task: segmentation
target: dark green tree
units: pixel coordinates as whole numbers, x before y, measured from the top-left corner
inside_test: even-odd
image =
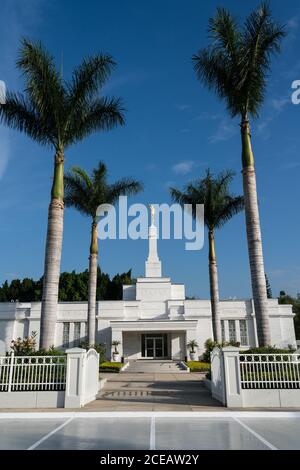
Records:
[[[82,168],[76,167],[72,168],[65,178],[66,191],[65,202],[66,206],[75,208],[82,214],[89,217],[91,222],[91,238],[89,254],[89,271],[88,294],[88,343],[91,345],[95,344],[96,326],[96,299],[97,277],[98,255],[97,210],[100,205],[108,204],[112,205],[116,203],[121,195],[132,195],[137,193],[142,190],[142,185],[138,182],[130,178],[122,179],[110,185],[107,180],[107,169],[104,163],[100,162],[90,176]]]
[[[298,339],[300,339],[300,299],[298,296],[295,298],[289,295],[284,291],[280,291],[280,294],[278,298],[278,302],[279,304],[292,305],[293,307],[293,311],[295,314],[294,321],[296,337]]]
[[[42,298],[42,291],[43,279],[35,280],[26,278],[23,280],[12,280],[10,285],[6,280],[0,288],[0,302],[9,302],[13,301],[28,302],[40,302]],[[80,273],[73,271],[71,273],[65,272],[61,273],[59,287],[59,301],[88,301],[88,282],[89,276],[88,269]],[[97,300],[122,300],[122,284],[130,285],[136,282],[131,276],[131,270],[125,273],[118,274],[111,279],[109,275],[101,272],[98,266],[97,285]]]
[[[120,100],[116,98],[109,99],[99,94],[115,66],[112,56],[101,54],[83,60],[80,66],[75,69],[70,81],[66,81],[56,66],[52,57],[39,42],[35,43],[23,38],[17,64],[25,81],[25,88],[23,93],[6,92],[5,104],[0,104],[0,121],[12,128],[23,132],[38,143],[51,149],[54,154],[54,172],[48,216],[48,223],[46,243],[41,318],[40,349],[49,349],[54,343],[62,245],[64,204],[64,155],[66,149],[82,140],[94,132],[109,130],[124,122]]]
[[[266,284],[267,296],[268,299],[272,299],[273,295],[272,296],[272,291],[271,287],[267,274],[265,274],[265,280]]]
[[[229,188],[233,178],[234,173],[230,171],[224,172],[215,177],[208,169],[205,177],[187,185],[183,192],[175,188],[170,188],[172,199],[181,205],[188,204],[192,206],[193,217],[196,218],[197,214],[196,209],[197,204],[204,204],[204,221],[208,231],[209,262],[210,295],[211,301],[212,319],[214,340],[218,342],[222,342],[221,331],[219,292],[218,276],[215,245],[215,230],[220,228],[236,214],[243,210],[244,206],[244,201],[242,196],[233,196],[230,192]]]
[[[268,314],[264,264],[261,236],[260,221],[257,196],[255,167],[252,149],[249,118],[258,118],[259,111],[264,101],[270,66],[271,56],[280,51],[281,41],[285,34],[284,28],[273,20],[268,4],[262,2],[246,19],[241,28],[231,13],[222,8],[218,8],[215,17],[209,20],[209,35],[211,41],[209,47],[203,49],[193,56],[194,68],[198,79],[211,90],[215,92],[220,99],[225,101],[229,113],[231,117],[239,116],[241,133],[242,149],[242,167],[247,235],[251,277],[259,346],[269,346],[271,340]]]

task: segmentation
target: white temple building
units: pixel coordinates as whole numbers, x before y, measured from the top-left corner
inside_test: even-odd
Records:
[[[157,253],[157,229],[153,222],[149,228],[149,253],[145,265],[145,277],[138,278],[136,285],[123,285],[123,301],[97,301],[97,342],[106,344],[107,359],[111,359],[112,353],[111,341],[117,340],[121,343],[118,349],[123,360],[144,358],[184,360],[188,355],[187,345],[190,340],[196,340],[199,346],[198,356],[203,352],[205,340],[212,337],[211,307],[209,300],[188,300],[185,296],[185,286],[181,284],[172,284],[171,278],[162,276],[162,265]],[[15,302],[11,303],[0,303],[0,355],[10,350],[11,340],[20,337],[27,337],[33,330],[39,334],[41,307],[41,302],[24,303]],[[229,300],[221,301],[222,340],[239,342],[245,348],[257,346],[256,321],[252,299],[245,300]],[[87,302],[59,302],[57,308],[57,320],[55,336],[55,347],[66,348],[77,346],[86,339],[87,327]],[[296,347],[292,305],[279,305],[277,299],[269,299],[268,304],[272,345],[282,348],[290,345]]]

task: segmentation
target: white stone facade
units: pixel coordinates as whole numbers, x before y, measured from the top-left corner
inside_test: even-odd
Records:
[[[146,277],[137,279],[136,285],[123,286],[123,301],[97,301],[97,342],[106,344],[107,358],[112,359],[111,341],[120,340],[119,353],[124,359],[155,358],[170,358],[176,360],[184,360],[188,355],[186,344],[191,340],[196,340],[199,346],[198,355],[203,352],[205,341],[212,336],[211,308],[209,300],[186,300],[185,295],[185,285],[172,284],[170,278],[162,277],[160,261],[157,254],[157,238],[156,227],[152,225],[149,229],[149,254],[146,264]],[[11,339],[28,336],[33,330],[39,334],[41,306],[41,302],[27,303],[0,303],[0,355],[10,349]],[[241,343],[244,348],[257,346],[255,315],[252,300],[221,301],[222,336],[225,341],[233,340]],[[55,346],[61,348],[75,347],[86,339],[87,327],[87,302],[60,302],[57,307],[57,320],[55,336]],[[272,345],[279,347],[296,346],[292,307],[288,305],[279,305],[277,300],[273,299],[268,301]]]

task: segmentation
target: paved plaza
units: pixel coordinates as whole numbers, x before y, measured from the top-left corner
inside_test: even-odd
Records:
[[[300,449],[300,413],[292,412],[242,412],[218,411],[220,412],[164,413],[126,413],[118,412],[110,413],[74,412],[54,413],[0,413],[0,449],[57,450],[132,450],[136,449],[147,450],[221,450],[225,449],[242,450],[252,450]]]
[[[121,374],[102,374],[106,381],[96,400],[79,409],[69,410],[64,409],[42,410],[0,410],[0,449],[60,450],[184,450],[225,449],[256,450],[300,449],[300,411],[234,411],[224,407],[212,398],[204,383],[204,374],[165,373],[161,374],[119,373]]]

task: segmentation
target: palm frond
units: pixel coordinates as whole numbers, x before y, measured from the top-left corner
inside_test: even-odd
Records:
[[[234,197],[230,192],[229,187],[233,177],[234,173],[230,170],[221,173],[215,177],[208,168],[203,178],[190,183],[181,191],[176,188],[170,188],[172,200],[181,204],[192,204],[192,214],[195,219],[197,215],[196,207],[199,203],[204,205],[204,221],[207,227],[211,230],[221,227],[236,214],[242,210],[244,206],[244,198],[241,196]]]
[[[71,173],[72,173],[82,180],[82,183],[85,183],[86,187],[91,189],[93,184],[89,176],[85,170],[78,166],[74,166],[70,168]]]
[[[215,17],[209,19],[209,34],[213,41],[213,46],[215,50],[218,50],[223,53],[225,52],[229,60],[234,60],[238,53],[238,49],[241,41],[241,36],[238,25],[234,17],[226,9],[218,7],[217,9]]]
[[[41,119],[33,105],[26,97],[19,93],[15,93],[8,91],[6,93],[6,99],[4,104],[0,105],[0,121],[12,128],[25,133],[34,140],[43,145],[51,145],[54,141],[54,136],[51,128],[45,128]]]
[[[21,42],[21,47],[17,64],[23,73],[25,78],[26,90],[32,101],[36,107],[43,121],[47,119],[50,125],[59,129],[59,124],[63,116],[64,102],[64,97],[65,93],[61,76],[56,69],[53,59],[40,42],[32,42],[24,38]]]
[[[244,210],[244,197],[242,196],[232,197],[234,196],[227,196],[224,200],[219,212],[216,222],[215,226],[216,228],[220,228],[234,216]]]
[[[73,117],[72,121],[69,125],[66,135],[66,141],[68,145],[72,144],[73,142],[81,140],[95,131],[105,131],[110,130],[119,125],[124,125],[124,110],[120,98],[96,98],[82,107],[78,113]]]
[[[77,167],[72,169],[65,175],[64,179],[65,189],[65,193],[64,202],[67,207],[75,207],[78,211],[84,215],[89,216],[93,216],[93,214],[90,206],[90,202],[92,190],[86,183],[85,178],[81,178],[84,171]]]
[[[131,178],[124,178],[120,180],[119,180],[115,183],[109,186],[108,195],[109,203],[113,203],[117,201],[117,200],[121,195],[128,196],[134,195],[143,190],[143,184]]]
[[[107,173],[107,168],[104,162],[100,161],[98,164],[98,166],[92,170],[92,177],[93,185],[96,186],[101,186],[106,185]]]
[[[70,113],[74,111],[74,107],[87,101],[92,96],[102,88],[116,64],[110,55],[98,54],[96,56],[84,59],[82,63],[74,70],[72,80],[68,89]]]
[[[264,100],[267,76],[270,68],[271,57],[280,51],[280,45],[285,33],[284,27],[273,20],[267,3],[263,3],[249,15],[241,29],[232,16],[224,9],[217,9],[216,16],[209,21],[209,34],[211,41],[209,46],[199,51],[197,55],[193,55],[194,68],[198,80],[219,96],[224,101],[231,116],[241,115],[244,119],[248,113],[256,118]]]
[[[142,190],[142,184],[131,178],[124,178],[112,184],[107,183],[106,179],[107,175],[107,169],[105,164],[100,161],[97,167],[92,172],[91,177],[82,169],[78,167],[72,168],[66,176],[65,181],[66,192],[65,203],[68,207],[74,207],[80,212],[93,218],[95,218],[98,206],[102,204],[114,204],[120,195],[132,195]]]
[[[281,41],[285,35],[285,28],[272,20],[270,9],[268,3],[262,3],[258,8],[249,15],[245,22],[243,34],[243,43],[241,49],[242,55],[240,80],[237,84],[237,89],[244,90],[244,94],[247,99],[245,103],[246,111],[250,113],[254,117],[258,117],[258,111],[265,98],[266,80],[270,66],[271,56],[280,52]]]

